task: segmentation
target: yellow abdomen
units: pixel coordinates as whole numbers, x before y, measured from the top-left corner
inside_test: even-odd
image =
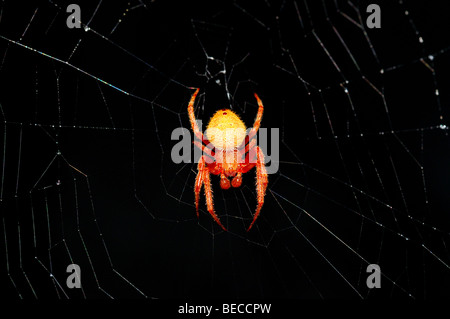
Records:
[[[223,109],[216,112],[211,119],[207,127],[206,134],[207,138],[217,149],[230,150],[237,148],[244,141],[246,134],[246,126],[236,113],[228,109]]]

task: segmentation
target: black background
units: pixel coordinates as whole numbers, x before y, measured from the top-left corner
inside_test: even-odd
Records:
[[[449,186],[449,143],[446,126],[450,99],[449,20],[444,4],[390,1],[378,2],[382,11],[382,29],[361,28],[359,17],[364,24],[368,2],[323,1],[185,2],[160,1],[146,2],[79,2],[83,23],[91,30],[66,28],[67,2],[40,2],[33,5],[6,0],[0,21],[2,134],[2,235],[0,250],[2,293],[11,298],[165,298],[428,298],[449,296],[450,273],[448,196]],[[198,221],[195,215],[193,188],[196,170],[195,164],[174,164],[171,160],[171,130],[181,126],[190,128],[186,110],[192,88],[201,87],[195,114],[205,121],[219,108],[232,107],[250,127],[257,110],[252,92],[257,92],[265,105],[262,127],[280,129],[280,170],[270,176],[265,205],[253,230],[246,232],[256,206],[253,170],[244,176],[243,188],[223,192],[213,177],[216,211],[230,231],[222,232],[203,207]],[[368,291],[365,283],[367,263],[378,263],[384,275],[381,289]],[[81,266],[83,291],[66,289],[66,266],[73,262]]]

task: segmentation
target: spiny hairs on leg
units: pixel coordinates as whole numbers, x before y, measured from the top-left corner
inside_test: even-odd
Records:
[[[250,225],[247,230],[247,233],[251,229],[259,215],[262,207],[264,203],[264,199],[268,182],[268,176],[266,168],[264,164],[264,155],[259,147],[257,145],[256,149],[257,153],[256,176],[257,204],[256,212],[255,212],[252,223]]]

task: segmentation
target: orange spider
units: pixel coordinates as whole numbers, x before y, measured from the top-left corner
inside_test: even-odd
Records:
[[[207,139],[199,129],[196,120],[194,112],[194,103],[199,90],[198,88],[193,94],[188,106],[188,112],[192,129],[195,135],[202,143],[194,140],[194,144],[201,149],[203,153],[198,164],[198,172],[196,178],[194,191],[197,216],[199,218],[199,199],[202,186],[205,185],[205,191],[207,210],[224,231],[227,231],[220,221],[214,210],[213,199],[210,177],[210,173],[216,175],[220,175],[220,185],[222,189],[230,189],[230,184],[234,187],[239,187],[242,183],[242,174],[247,172],[256,165],[256,175],[257,207],[252,222],[246,231],[250,230],[258,217],[263,204],[268,181],[268,176],[264,162],[264,155],[260,148],[256,145],[256,139],[252,139],[256,134],[260,126],[264,108],[262,102],[256,93],[254,94],[259,107],[253,127],[250,131],[246,139],[246,128],[244,123],[234,112],[229,109],[222,109],[216,112],[210,120],[206,132]],[[233,177],[231,184],[229,178]]]

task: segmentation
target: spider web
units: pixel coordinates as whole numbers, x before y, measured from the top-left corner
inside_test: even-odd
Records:
[[[367,1],[268,1],[250,4],[239,1],[217,4],[197,2],[182,6],[160,1],[80,2],[82,29],[67,29],[67,1],[47,1],[34,5],[5,0],[0,8],[1,154],[0,208],[2,223],[0,251],[2,294],[18,298],[171,298],[214,297],[375,298],[379,297],[428,298],[447,296],[450,279],[448,196],[450,171],[447,164],[450,160],[447,114],[450,101],[446,88],[450,83],[448,21],[445,10],[437,4],[396,1],[378,2],[382,12],[382,29],[369,29],[365,26]],[[280,128],[278,172],[271,174],[263,208],[251,232],[246,231],[256,207],[254,169],[245,175],[241,188],[221,191],[218,178],[212,176],[215,210],[229,231],[223,232],[206,210],[203,193],[199,220],[195,214],[193,186],[197,170],[195,162],[176,164],[171,160],[172,132],[176,127],[190,128],[186,107],[195,86],[201,88],[195,107],[197,118],[206,122],[218,108],[233,108],[250,127],[258,109],[252,93],[257,91],[265,106],[262,128]],[[366,284],[368,264],[379,264],[382,275],[382,288],[370,290]],[[75,263],[81,267],[81,290],[66,287],[67,265]],[[276,150],[271,146],[263,151],[268,154]]]

